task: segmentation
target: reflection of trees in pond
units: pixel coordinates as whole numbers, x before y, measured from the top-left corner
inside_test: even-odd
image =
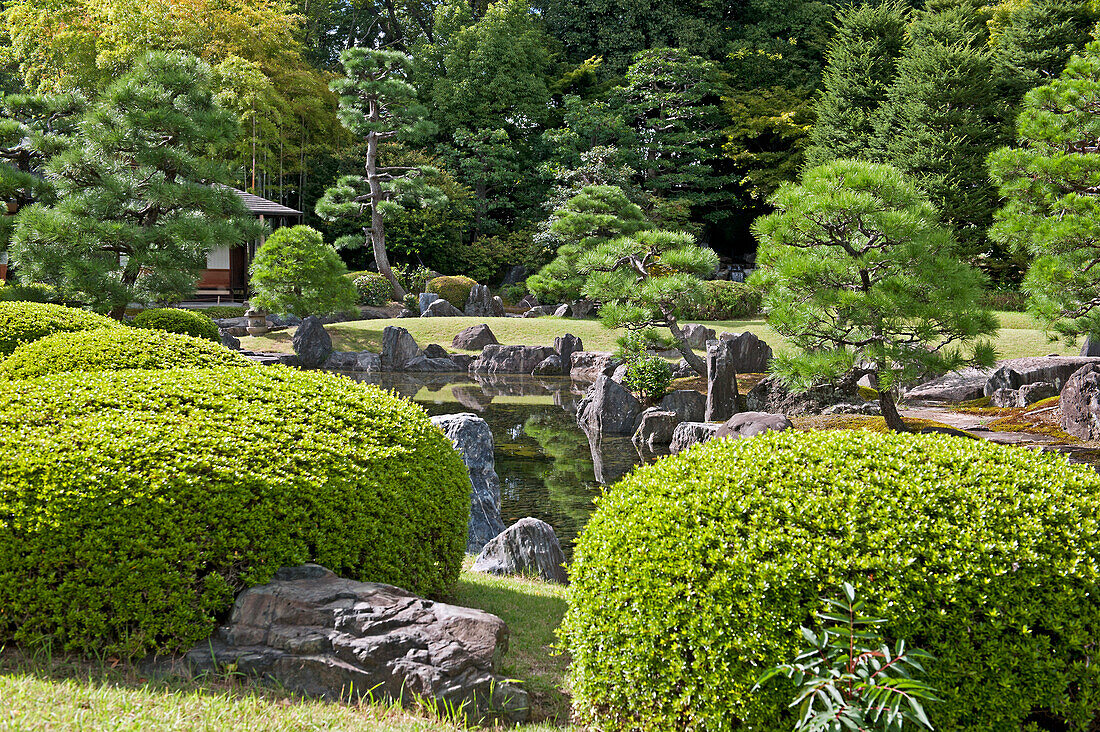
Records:
[[[557,510],[570,519],[577,533],[584,526],[594,509],[593,499],[600,493],[596,486],[592,456],[588,439],[568,414],[563,412],[556,414],[551,413],[535,414],[528,418],[523,429],[553,461],[544,474],[543,479],[549,499]]]

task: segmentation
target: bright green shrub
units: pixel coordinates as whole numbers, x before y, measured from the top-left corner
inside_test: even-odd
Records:
[[[53,636],[55,647],[129,655],[183,649],[208,636],[239,589],[267,581],[278,567],[315,561],[348,578],[389,583],[436,598],[454,588],[464,554],[469,507],[469,480],[461,458],[419,407],[381,390],[328,374],[277,367],[227,369],[106,372],[64,375],[16,382],[0,394],[0,643]]]
[[[56,289],[48,285],[36,283],[16,284],[0,285],[0,301],[10,302],[15,301],[43,303],[60,303],[62,298]]]
[[[704,283],[704,295],[699,302],[680,308],[677,316],[687,320],[702,320],[707,321],[748,319],[759,315],[762,304],[762,293],[759,288],[746,283],[720,280],[712,280]]]
[[[427,285],[426,292],[438,294],[442,298],[460,310],[464,308],[474,285],[478,284],[475,280],[464,276],[442,276],[432,279]]]
[[[140,311],[133,320],[133,325],[138,328],[183,334],[220,343],[220,335],[218,327],[208,316],[193,311],[173,308],[158,308]]]
[[[601,729],[790,731],[795,723],[789,704],[796,686],[775,682],[754,693],[752,687],[763,671],[795,656],[801,641],[798,631],[822,605],[819,597],[848,580],[867,601],[867,614],[886,619],[883,634],[934,654],[924,678],[943,700],[926,707],[937,732],[1061,729],[1089,730],[1100,712],[1100,669],[1094,650],[1100,634],[1100,477],[1089,467],[1071,465],[1066,457],[949,436],[787,431],[748,439],[714,441],[637,470],[607,491],[575,547],[570,604],[561,634],[572,657],[574,704],[581,721]]]
[[[256,365],[253,361],[219,344],[181,334],[158,331],[117,328],[86,332],[58,333],[19,347],[5,360],[0,363],[0,377],[20,379],[67,372],[82,372],[136,369],[156,370],[176,368],[250,367]]]
[[[366,272],[359,275],[353,281],[358,297],[358,304],[368,306],[379,307],[387,305],[393,297],[394,291],[392,283],[384,276],[378,273]]]
[[[0,356],[8,356],[22,343],[32,342],[54,333],[92,330],[100,328],[122,328],[121,324],[107,317],[79,309],[50,304],[21,302],[0,302]]]
[[[252,306],[277,313],[287,313],[303,318],[312,315],[319,316],[350,311],[355,305],[357,295],[354,284],[346,277],[348,270],[334,247],[325,243],[321,232],[307,226],[299,225],[277,229],[257,251],[251,266]]]

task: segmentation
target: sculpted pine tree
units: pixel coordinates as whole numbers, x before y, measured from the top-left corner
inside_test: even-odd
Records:
[[[767,322],[793,345],[796,351],[777,355],[772,369],[798,389],[860,371],[876,379],[882,414],[890,430],[907,431],[896,406],[903,383],[930,372],[941,373],[967,365],[990,365],[995,353],[985,337],[994,334],[998,325],[991,312],[979,305],[986,277],[951,254],[953,234],[939,223],[937,212],[920,190],[892,166],[842,159],[807,171],[800,184],[785,183],[771,200],[776,213],[758,219],[753,228],[759,241],[757,278],[764,285]]]
[[[362,219],[369,211],[369,222],[363,226],[366,241],[370,241],[378,271],[390,281],[398,301],[406,295],[405,291],[392,271],[386,247],[385,212],[408,206],[421,206],[441,203],[445,198],[440,190],[426,184],[423,177],[431,169],[426,166],[384,166],[379,164],[380,146],[387,141],[427,134],[432,126],[424,120],[416,102],[416,92],[408,79],[412,59],[407,55],[392,51],[352,48],[340,54],[346,77],[332,81],[331,87],[339,96],[339,116],[344,125],[365,142],[364,176],[342,176],[334,186],[330,187],[316,206],[317,214],[327,220],[346,218]]]
[[[1100,42],[1092,42],[1082,55],[1074,57],[1057,80],[1028,92],[1017,120],[1017,146],[998,149],[988,160],[992,177],[1006,202],[997,214],[991,236],[1006,246],[1022,250],[1034,257],[1024,282],[1030,309],[1053,332],[1071,341],[1083,333],[1100,340],[1100,191],[1097,186],[1100,175]]]
[[[50,284],[120,319],[129,303],[173,301],[191,294],[211,248],[236,245],[262,233],[235,193],[220,184],[229,180],[225,167],[207,157],[211,150],[225,149],[237,131],[235,120],[213,99],[209,67],[200,60],[182,53],[149,53],[131,71],[113,83],[81,121],[79,133],[65,151],[53,157],[46,166],[46,179],[56,190],[56,204],[33,203],[19,214],[11,244],[12,259],[29,280]]]

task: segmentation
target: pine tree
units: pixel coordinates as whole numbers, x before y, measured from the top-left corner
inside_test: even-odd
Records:
[[[928,192],[946,222],[957,230],[960,256],[995,269],[1004,255],[990,250],[986,234],[995,204],[995,194],[985,172],[985,157],[1001,142],[998,123],[1003,110],[996,96],[984,16],[971,3],[956,4],[946,3],[942,10],[936,3],[919,13],[909,29],[910,43],[898,64],[898,74],[876,121],[877,151],[875,159],[893,165],[911,176]]]
[[[216,104],[211,89],[211,71],[205,63],[186,54],[154,52],[144,57],[133,70],[116,80],[83,118],[71,145],[48,162],[45,175],[56,191],[56,204],[33,204],[18,215],[11,246],[13,261],[29,279],[51,285],[120,319],[129,303],[175,300],[191,293],[211,249],[239,244],[262,233],[235,192],[219,184],[229,179],[226,167],[206,157],[212,150],[224,149],[238,130],[232,115]]]
[[[811,142],[806,154],[806,165],[811,167],[840,158],[869,159],[874,155],[875,131],[874,120],[896,76],[898,60],[906,45],[907,8],[898,0],[886,0],[873,4],[849,5],[838,12],[834,36],[827,50],[822,94],[815,106],[817,121],[811,133]]]

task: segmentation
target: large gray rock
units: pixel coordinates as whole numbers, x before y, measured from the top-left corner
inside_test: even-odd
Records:
[[[610,352],[593,352],[579,351],[573,353],[570,358],[570,376],[573,381],[586,382],[590,383],[594,382],[602,375],[611,376],[621,362]]]
[[[444,299],[440,298],[431,303],[426,309],[422,310],[420,317],[459,317],[463,315],[463,312]]]
[[[477,284],[473,286],[463,311],[466,316],[489,317],[504,317],[505,313],[502,302],[497,298],[493,297],[488,287],[484,285]]]
[[[557,307],[554,312],[553,315],[557,317],[569,317],[571,314],[571,308],[569,304],[562,304]]]
[[[582,299],[570,303],[573,318],[588,318],[594,316],[596,309],[596,302],[592,300]]]
[[[461,456],[467,468],[471,481],[471,510],[468,527],[467,553],[479,553],[485,544],[505,529],[500,513],[501,500],[499,479],[495,471],[494,444],[489,426],[484,419],[469,413],[434,416],[430,420],[445,433]]]
[[[563,584],[568,584],[568,576],[564,567],[565,558],[558,539],[552,527],[539,519],[529,517],[520,520],[490,541],[484,548],[473,565],[472,570],[501,576],[508,575],[537,576],[548,581]]]
[[[555,338],[553,348],[558,355],[563,366],[563,373],[567,373],[571,370],[572,354],[583,351],[583,343],[580,338],[571,334],[566,334],[562,336]]]
[[[382,348],[380,356],[380,370],[388,372],[402,371],[408,363],[414,359],[423,355],[414,338],[406,329],[388,325],[383,331]]]
[[[1100,340],[1093,340],[1090,336],[1085,338],[1080,355],[1083,357],[1100,357]]]
[[[323,366],[333,351],[332,341],[329,335],[325,330],[319,318],[315,316],[310,316],[303,321],[294,334],[292,341],[293,349],[299,360],[300,367],[306,369],[317,369]]]
[[[462,371],[455,361],[449,358],[429,358],[425,356],[419,356],[409,361],[404,367],[404,371],[418,373],[449,373]]]
[[[418,298],[419,311],[422,313],[433,303],[439,300],[440,296],[435,293],[426,293],[419,293]]]
[[[660,403],[660,408],[665,411],[670,411],[676,414],[680,422],[702,422],[705,417],[706,398],[699,392],[692,390],[678,390],[665,394]]]
[[[785,415],[756,412],[744,412],[734,416],[719,427],[714,436],[716,440],[727,437],[739,438],[752,437],[770,431],[783,431],[789,429],[793,426],[791,422]]]
[[[1059,404],[1062,416],[1062,427],[1069,435],[1091,441],[1100,440],[1100,364],[1093,363],[1082,367],[1069,378],[1061,391]]]
[[[355,352],[333,352],[323,365],[324,370],[339,371],[353,371],[358,360],[359,353]]]
[[[211,639],[201,642],[185,656],[194,673],[217,672],[229,665],[250,676],[273,680],[292,692],[338,701],[367,696],[410,703],[419,698],[435,703],[441,710],[465,708],[472,723],[495,718],[517,723],[528,718],[528,693],[499,675],[500,663],[508,644],[508,628],[500,618],[478,610],[429,601],[394,586],[343,579],[316,564],[278,570],[270,583],[246,589],[236,600],[228,625],[219,628]]]
[[[768,344],[753,333],[745,332],[738,334],[725,332],[719,336],[719,340],[729,342],[733,347],[735,369],[740,373],[766,373],[774,353]]]
[[[379,372],[381,369],[380,355],[372,352],[364,351],[359,353],[353,370],[360,372]]]
[[[527,310],[523,315],[524,318],[542,317],[554,315],[559,306],[557,305],[536,305]]]
[[[739,411],[735,346],[729,341],[711,340],[706,344],[707,352],[706,362],[707,368],[707,392],[705,414],[705,421],[724,421]]]
[[[476,373],[499,374],[531,374],[537,365],[555,353],[552,347],[544,346],[499,345],[488,345],[483,348],[481,356],[471,364],[470,370]]]
[[[453,340],[452,345],[455,348],[473,351],[481,351],[485,346],[490,345],[498,344],[497,339],[487,324],[479,324],[467,328],[459,332]]]
[[[637,428],[633,435],[632,440],[635,445],[651,448],[671,444],[675,429],[681,421],[675,412],[665,411],[658,408],[645,409],[641,414]]]
[[[803,392],[792,391],[774,377],[768,377],[760,381],[746,396],[747,411],[784,414],[792,416],[810,414],[820,414],[830,407],[840,404],[860,404],[863,400],[859,393],[857,378],[853,375],[847,375],[836,382],[813,386]]]
[[[716,338],[715,331],[700,324],[689,323],[682,326],[681,327],[685,343],[693,350],[704,350],[707,346],[707,342]]]
[[[669,448],[670,453],[676,454],[694,445],[712,439],[722,424],[718,423],[696,422],[682,422],[675,428]]]
[[[630,392],[607,376],[601,374],[578,405],[577,422],[588,434],[613,434],[630,435],[634,433],[638,417],[642,410],[642,405]]]
[[[905,395],[908,401],[928,401],[957,403],[979,399],[985,396],[985,387],[994,369],[965,368],[942,376],[908,390]]]
[[[1000,389],[1018,389],[1024,385],[1042,382],[1052,383],[1054,388],[1060,390],[1072,374],[1086,365],[1100,362],[1100,359],[1077,357],[1046,356],[1014,359],[1000,362],[997,369],[990,377],[984,387],[984,395],[990,396]]]
[[[561,358],[556,354],[552,354],[536,365],[531,374],[538,376],[561,376],[563,370]]]
[[[423,348],[423,355],[428,358],[448,358],[450,354],[441,346],[437,344],[430,344]]]
[[[241,343],[238,337],[235,336],[224,329],[220,329],[219,332],[221,344],[227,348],[234,350],[241,350]]]

